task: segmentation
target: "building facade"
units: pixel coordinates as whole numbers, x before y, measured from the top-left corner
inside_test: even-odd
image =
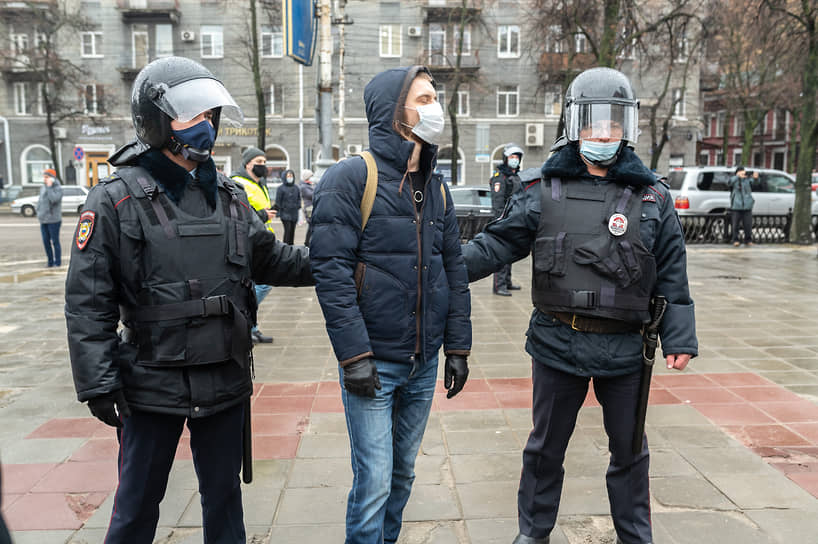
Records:
[[[59,52],[88,74],[77,91],[75,114],[56,124],[57,156],[51,157],[42,99],[36,78],[13,60],[37,44],[42,30],[25,24],[25,11],[33,9],[32,2],[0,0],[0,35],[11,36],[0,71],[0,123],[4,120],[9,133],[0,146],[0,169],[7,184],[30,186],[42,183],[42,170],[56,162],[66,182],[92,186],[111,172],[106,160],[113,151],[133,138],[129,106],[131,85],[138,71],[151,60],[170,55],[186,56],[202,63],[221,79],[246,114],[243,127],[221,127],[213,158],[228,173],[240,166],[241,150],[256,143],[259,127],[252,73],[248,68],[249,0],[41,0],[43,6],[56,5],[83,17],[84,26],[58,34]],[[516,142],[525,149],[524,166],[541,165],[556,137],[565,89],[559,86],[542,87],[530,43],[542,38],[526,28],[526,5],[517,1],[470,2],[475,20],[463,30],[460,72],[464,79],[457,92],[459,143],[457,151],[459,184],[486,184],[506,142]],[[427,64],[438,82],[442,101],[450,101],[453,85],[456,44],[460,42],[459,20],[460,2],[441,0],[392,1],[352,0],[344,3],[346,22],[340,44],[341,13],[333,12],[333,118],[335,158],[358,152],[368,146],[368,131],[363,102],[363,87],[376,73],[389,68],[413,64]],[[301,66],[284,55],[280,2],[259,0],[258,27],[260,60],[265,98],[265,151],[272,170],[310,168],[319,157],[319,133],[315,111],[318,83],[318,57],[312,66]],[[697,74],[678,87],[685,90],[660,161],[660,172],[670,165],[695,164],[700,130]],[[638,70],[637,60],[625,60],[621,69],[631,75],[638,96],[647,104],[662,75]],[[441,146],[439,166],[444,175],[451,175],[450,145]],[[339,98],[339,51],[344,45],[343,99]],[[651,144],[643,137],[636,150],[648,162]],[[568,37],[559,51],[584,46]],[[452,141],[449,126],[444,141]]]

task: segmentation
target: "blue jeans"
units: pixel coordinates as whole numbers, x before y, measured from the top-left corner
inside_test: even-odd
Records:
[[[258,307],[263,300],[268,294],[273,287],[269,285],[258,284],[254,284],[255,294]],[[256,322],[252,328],[252,332],[258,332],[258,327]]]
[[[413,365],[375,360],[382,388],[374,399],[350,394],[342,387],[342,395],[351,449],[351,461],[354,477],[348,499],[346,519],[346,544],[379,544],[396,542],[402,525],[402,512],[409,498],[414,478],[414,464],[426,426],[432,403],[436,383],[438,360],[436,356],[431,360]]]
[[[41,235],[47,258],[47,263],[49,267],[54,266],[61,266],[61,247],[59,237],[61,222],[54,223],[41,223]]]

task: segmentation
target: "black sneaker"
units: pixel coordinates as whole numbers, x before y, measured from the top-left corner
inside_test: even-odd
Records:
[[[251,333],[253,344],[261,343],[273,343],[273,337],[264,335],[260,331],[256,330]]]
[[[516,284],[510,284],[507,286],[507,290],[511,291],[512,290],[520,290],[521,288],[521,286]]]
[[[499,289],[494,291],[495,295],[508,297],[512,295],[511,294],[508,290],[504,289]]]

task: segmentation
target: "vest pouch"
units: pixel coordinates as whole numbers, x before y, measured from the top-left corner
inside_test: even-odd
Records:
[[[248,224],[243,221],[228,219],[228,246],[227,261],[231,263],[242,267],[247,264],[247,243],[249,239],[248,234]]]
[[[536,272],[545,273],[556,276],[564,276],[566,268],[566,258],[567,248],[566,233],[560,232],[554,237],[543,237],[535,239],[534,264],[534,268]]]
[[[614,281],[618,287],[625,287],[633,283],[628,269],[625,265],[618,249],[619,244],[608,236],[599,236],[576,248],[574,255],[574,260],[577,264],[590,266],[603,276]]]
[[[635,247],[629,240],[620,240],[617,246],[619,254],[624,267],[630,279],[629,283],[625,286],[629,285],[641,279],[642,275],[639,260],[637,256]]]

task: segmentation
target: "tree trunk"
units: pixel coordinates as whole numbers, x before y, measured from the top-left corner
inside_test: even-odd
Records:
[[[619,23],[620,13],[620,0],[605,0],[604,7],[604,12],[603,31],[598,51],[598,58],[599,66],[614,68],[616,63],[616,47],[617,27]]]
[[[266,145],[266,108],[261,80],[259,57],[258,30],[257,25],[256,0],[250,0],[250,11],[251,19],[250,24],[251,42],[252,50],[250,54],[257,108],[258,121],[257,128],[257,147],[264,152]],[[271,96],[271,103],[276,97]]]
[[[787,172],[794,172],[797,166],[796,159],[798,152],[798,145],[797,141],[798,131],[798,125],[796,121],[795,111],[786,110],[789,112],[791,120],[790,124],[787,163]]]
[[[818,30],[815,25],[815,19],[809,19],[806,30],[808,42],[808,55],[803,75],[801,112],[800,119],[800,148],[795,189],[795,202],[793,212],[793,218],[790,235],[790,241],[799,244],[811,244],[811,175],[818,143],[818,119],[816,119],[816,98],[818,94]]]

